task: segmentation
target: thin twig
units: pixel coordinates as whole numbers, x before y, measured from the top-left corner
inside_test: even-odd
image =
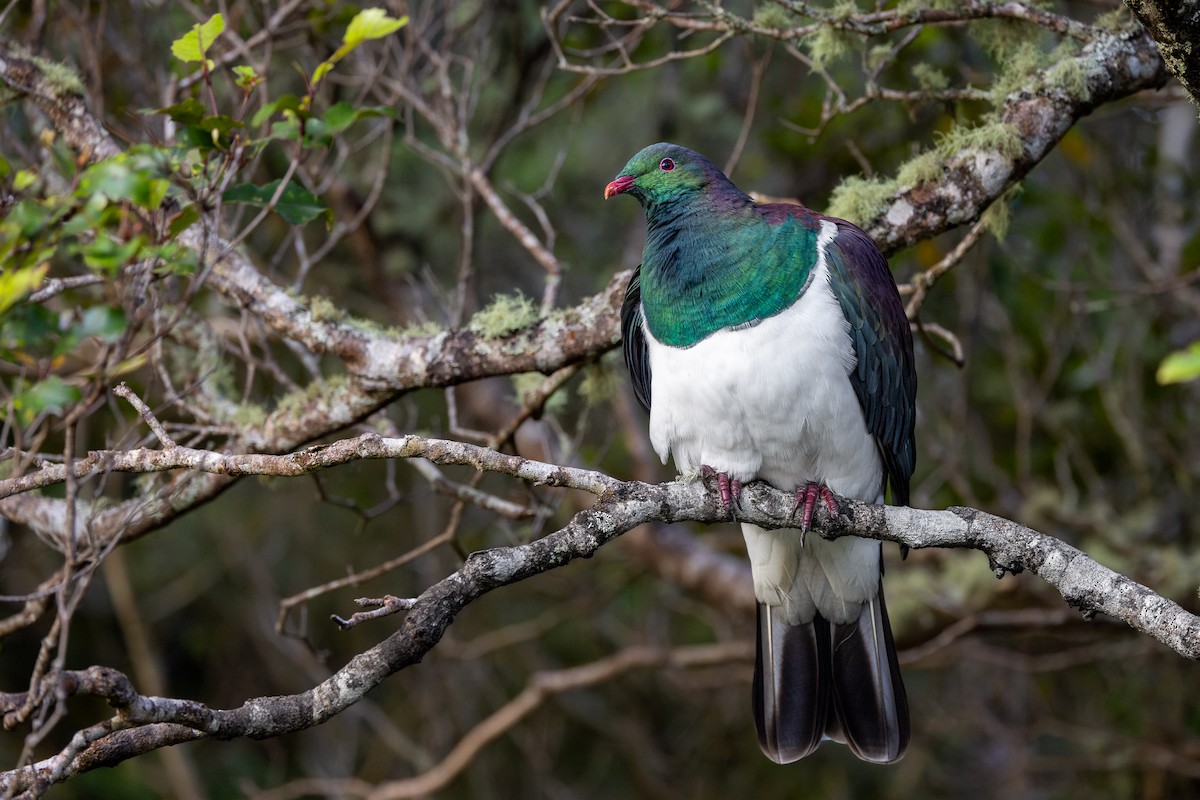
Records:
[[[292,609],[317,597],[332,591],[366,582],[394,570],[451,541],[451,535],[444,533],[429,540],[397,557],[376,565],[368,569],[313,587],[292,595],[280,601],[280,609],[276,623],[276,632],[282,634],[285,629],[286,620]]]
[[[133,406],[140,416],[151,429],[165,448],[173,448],[177,446],[174,440],[168,433],[148,406],[122,381],[112,389],[113,393],[123,398]]]
[[[631,647],[604,658],[578,667],[536,673],[531,676],[524,690],[465,734],[448,754],[435,766],[415,777],[381,784],[368,796],[369,800],[398,800],[429,795],[444,787],[471,763],[480,750],[527,717],[552,696],[617,679],[631,671],[645,669],[705,667],[730,662],[747,662],[753,658],[753,645],[748,640],[724,643],[673,648]]]
[[[909,319],[916,319],[930,287],[943,275],[959,263],[965,255],[976,243],[987,228],[989,221],[985,213],[974,223],[965,236],[941,259],[935,264],[914,277],[909,284],[901,288],[901,294],[912,294],[904,310]]]

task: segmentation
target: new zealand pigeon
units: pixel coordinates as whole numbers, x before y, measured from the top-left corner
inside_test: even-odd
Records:
[[[795,493],[800,529],[769,530],[742,524],[758,603],[758,650],[753,686],[753,704],[761,748],[774,762],[789,763],[810,754],[826,738],[847,744],[861,760],[890,764],[904,756],[910,733],[907,703],[884,601],[880,542],[848,536],[832,541],[805,536],[817,501],[836,511],[834,494],[879,503],[890,486],[892,502],[907,505],[914,462],[915,372],[910,329],[887,262],[870,238],[854,225],[791,203],[756,203],[702,155],[677,145],[661,142],[637,152],[605,190],[605,198],[628,193],[642,204],[648,228],[642,261],[629,283],[622,310],[624,352],[638,400],[649,411],[651,443],[665,464],[669,454],[681,472],[713,478],[732,514],[742,485],[755,479]]]

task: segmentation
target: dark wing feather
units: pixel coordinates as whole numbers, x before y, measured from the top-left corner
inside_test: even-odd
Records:
[[[641,303],[640,272],[640,265],[634,271],[627,287],[621,310],[621,324],[624,356],[632,381],[635,394],[642,407],[649,413],[651,402],[651,376],[648,348],[643,327],[643,315]]]
[[[908,505],[909,485],[915,464],[915,406],[916,378],[911,331],[894,281],[885,259],[873,242],[862,230],[844,220],[830,220],[837,224],[838,233],[827,249],[832,289],[850,325],[857,366],[850,379],[861,406],[869,433],[874,437],[882,457],[887,482],[891,488],[893,504]]]

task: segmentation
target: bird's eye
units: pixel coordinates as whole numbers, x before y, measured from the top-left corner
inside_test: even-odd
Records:
[[[670,158],[663,158],[660,162],[659,166],[660,170],[665,171],[672,171],[675,167],[675,162]]]

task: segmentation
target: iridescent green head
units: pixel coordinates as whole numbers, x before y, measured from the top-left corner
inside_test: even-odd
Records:
[[[606,186],[604,195],[606,199],[619,194],[628,194],[637,198],[643,207],[648,209],[665,203],[677,202],[700,193],[713,184],[731,185],[722,173],[702,155],[679,145],[663,142],[648,146],[632,157],[614,180]]]

